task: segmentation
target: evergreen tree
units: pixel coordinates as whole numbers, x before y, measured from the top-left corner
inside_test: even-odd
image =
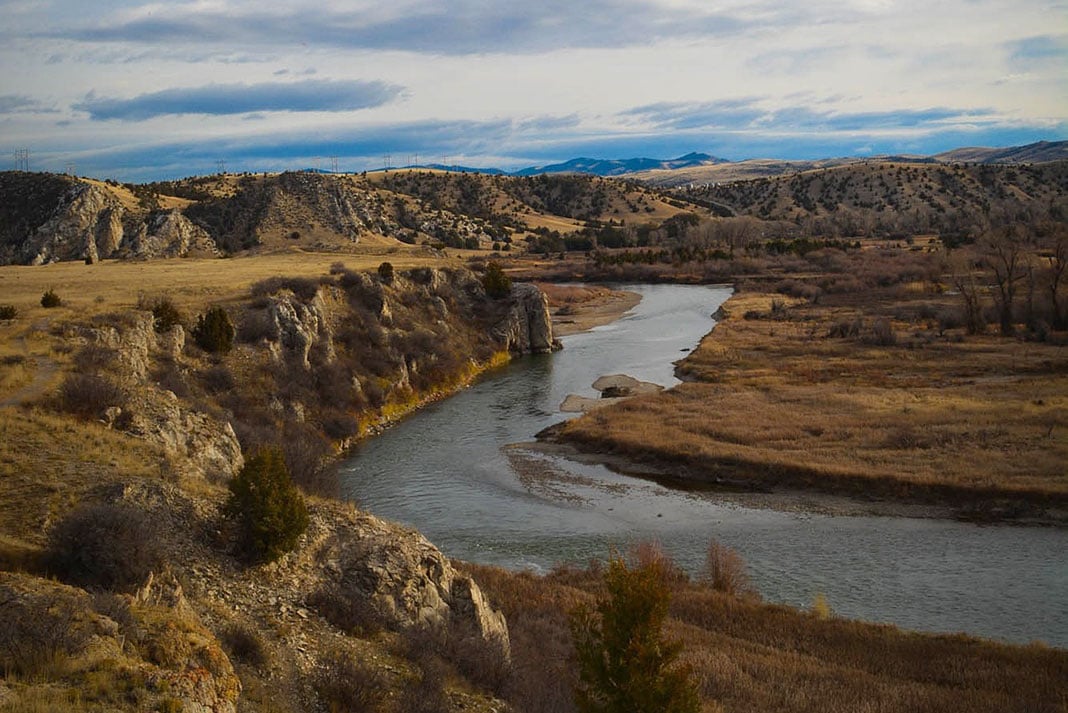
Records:
[[[306,505],[299,491],[292,482],[281,450],[276,447],[258,451],[248,459],[240,473],[229,482],[230,496],[224,507],[225,515],[237,521],[240,529],[240,550],[249,561],[273,561],[295,548],[298,538],[308,526],[309,520]]]
[[[192,335],[197,344],[206,351],[216,353],[227,353],[232,347],[236,330],[225,310],[220,307],[212,307],[199,317],[192,331]]]
[[[657,562],[629,569],[621,557],[612,557],[605,575],[607,597],[598,602],[593,610],[583,605],[572,614],[571,627],[577,654],[580,681],[575,693],[575,702],[581,713],[696,713],[701,709],[697,692],[685,667],[673,666],[681,649],[679,644],[661,639],[661,628],[668,611],[670,594],[663,565]]]

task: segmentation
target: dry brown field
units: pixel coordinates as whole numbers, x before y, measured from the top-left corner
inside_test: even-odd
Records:
[[[678,367],[686,382],[662,394],[637,398],[566,423],[558,436],[583,448],[661,464],[669,475],[692,482],[755,489],[811,490],[854,496],[952,505],[960,516],[1065,521],[1068,508],[1068,354],[1063,346],[988,335],[965,336],[962,329],[945,329],[928,316],[958,298],[927,292],[920,287],[823,296],[817,304],[761,292],[736,294],[724,307],[724,319]],[[853,329],[853,336],[833,336]]]

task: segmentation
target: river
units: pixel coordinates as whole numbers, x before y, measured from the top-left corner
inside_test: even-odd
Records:
[[[822,592],[835,614],[925,631],[966,633],[1018,643],[1037,640],[1068,649],[1068,529],[976,525],[930,519],[836,516],[754,509],[715,501],[715,495],[683,492],[588,465],[517,450],[510,445],[530,441],[539,430],[570,416],[558,410],[567,394],[597,396],[590,386],[599,375],[621,373],[668,386],[676,384],[672,365],[714,325],[711,315],[731,294],[727,287],[639,285],[624,287],[642,294],[642,302],[619,321],[565,338],[563,352],[515,360],[452,397],[428,407],[366,443],[341,467],[344,494],[372,513],[417,528],[451,558],[542,571],[562,562],[583,563],[640,540],[658,540],[687,571],[698,572],[711,539],[738,550],[764,600],[806,607]],[[529,478],[530,467],[515,467],[516,460],[539,464],[544,477]]]

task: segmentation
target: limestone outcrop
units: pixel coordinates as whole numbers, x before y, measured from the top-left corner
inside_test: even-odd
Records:
[[[37,228],[22,247],[23,261],[35,265],[65,260],[78,260],[87,259],[92,261],[109,256],[122,241],[124,235],[122,221],[124,209],[114,195],[98,186],[76,182],[71,185],[48,220]]]
[[[471,578],[456,571],[447,558],[422,535],[355,510],[334,507],[313,512],[313,523],[309,530],[310,545],[306,555],[317,567],[316,575],[304,581],[318,588],[308,594],[311,599],[326,597],[343,606],[370,605],[374,615],[391,628],[401,630],[415,627],[448,627],[451,634],[487,648],[507,660],[510,654],[507,625],[502,613],[491,608],[477,584]]]
[[[332,331],[327,316],[322,291],[317,291],[314,298],[306,302],[301,300],[288,289],[271,296],[267,311],[273,332],[280,348],[278,355],[307,370],[311,369],[310,356],[314,348],[321,351],[321,363],[331,363],[335,357]]]
[[[134,257],[146,259],[195,256],[202,257],[215,257],[220,253],[214,241],[205,230],[188,219],[178,209],[153,214],[140,224],[136,233],[128,240],[124,251]]]
[[[513,284],[510,298],[510,308],[506,317],[498,328],[498,334],[508,350],[517,353],[548,353],[560,348],[560,343],[553,338],[551,318],[547,297],[534,285],[527,283]]]
[[[138,311],[125,316],[121,322],[82,329],[79,336],[85,343],[110,350],[115,356],[104,366],[129,393],[128,401],[122,408],[112,407],[104,417],[109,424],[120,425],[127,433],[159,443],[169,455],[177,457],[187,474],[220,483],[227,481],[240,470],[244,463],[240,444],[231,425],[182,403],[173,392],[158,387],[149,380],[153,354],[158,351],[172,359],[179,358],[184,340],[184,330],[178,325],[165,335],[155,333],[151,313]]]

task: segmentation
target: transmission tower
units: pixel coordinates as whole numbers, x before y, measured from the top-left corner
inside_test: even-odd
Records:
[[[216,162],[218,174],[222,175],[226,173],[226,161],[223,159],[218,159]]]
[[[71,176],[75,175],[76,168],[76,164],[73,162],[68,162],[66,165],[66,173]]]
[[[337,156],[330,156],[331,164],[331,169],[332,173],[337,174],[339,171],[339,161]]]
[[[391,154],[387,153],[384,157],[384,168],[387,172],[391,167]]]
[[[29,161],[30,151],[26,148],[22,148],[20,149],[16,149],[13,153],[14,162],[15,166],[14,170],[19,171],[29,171]]]

